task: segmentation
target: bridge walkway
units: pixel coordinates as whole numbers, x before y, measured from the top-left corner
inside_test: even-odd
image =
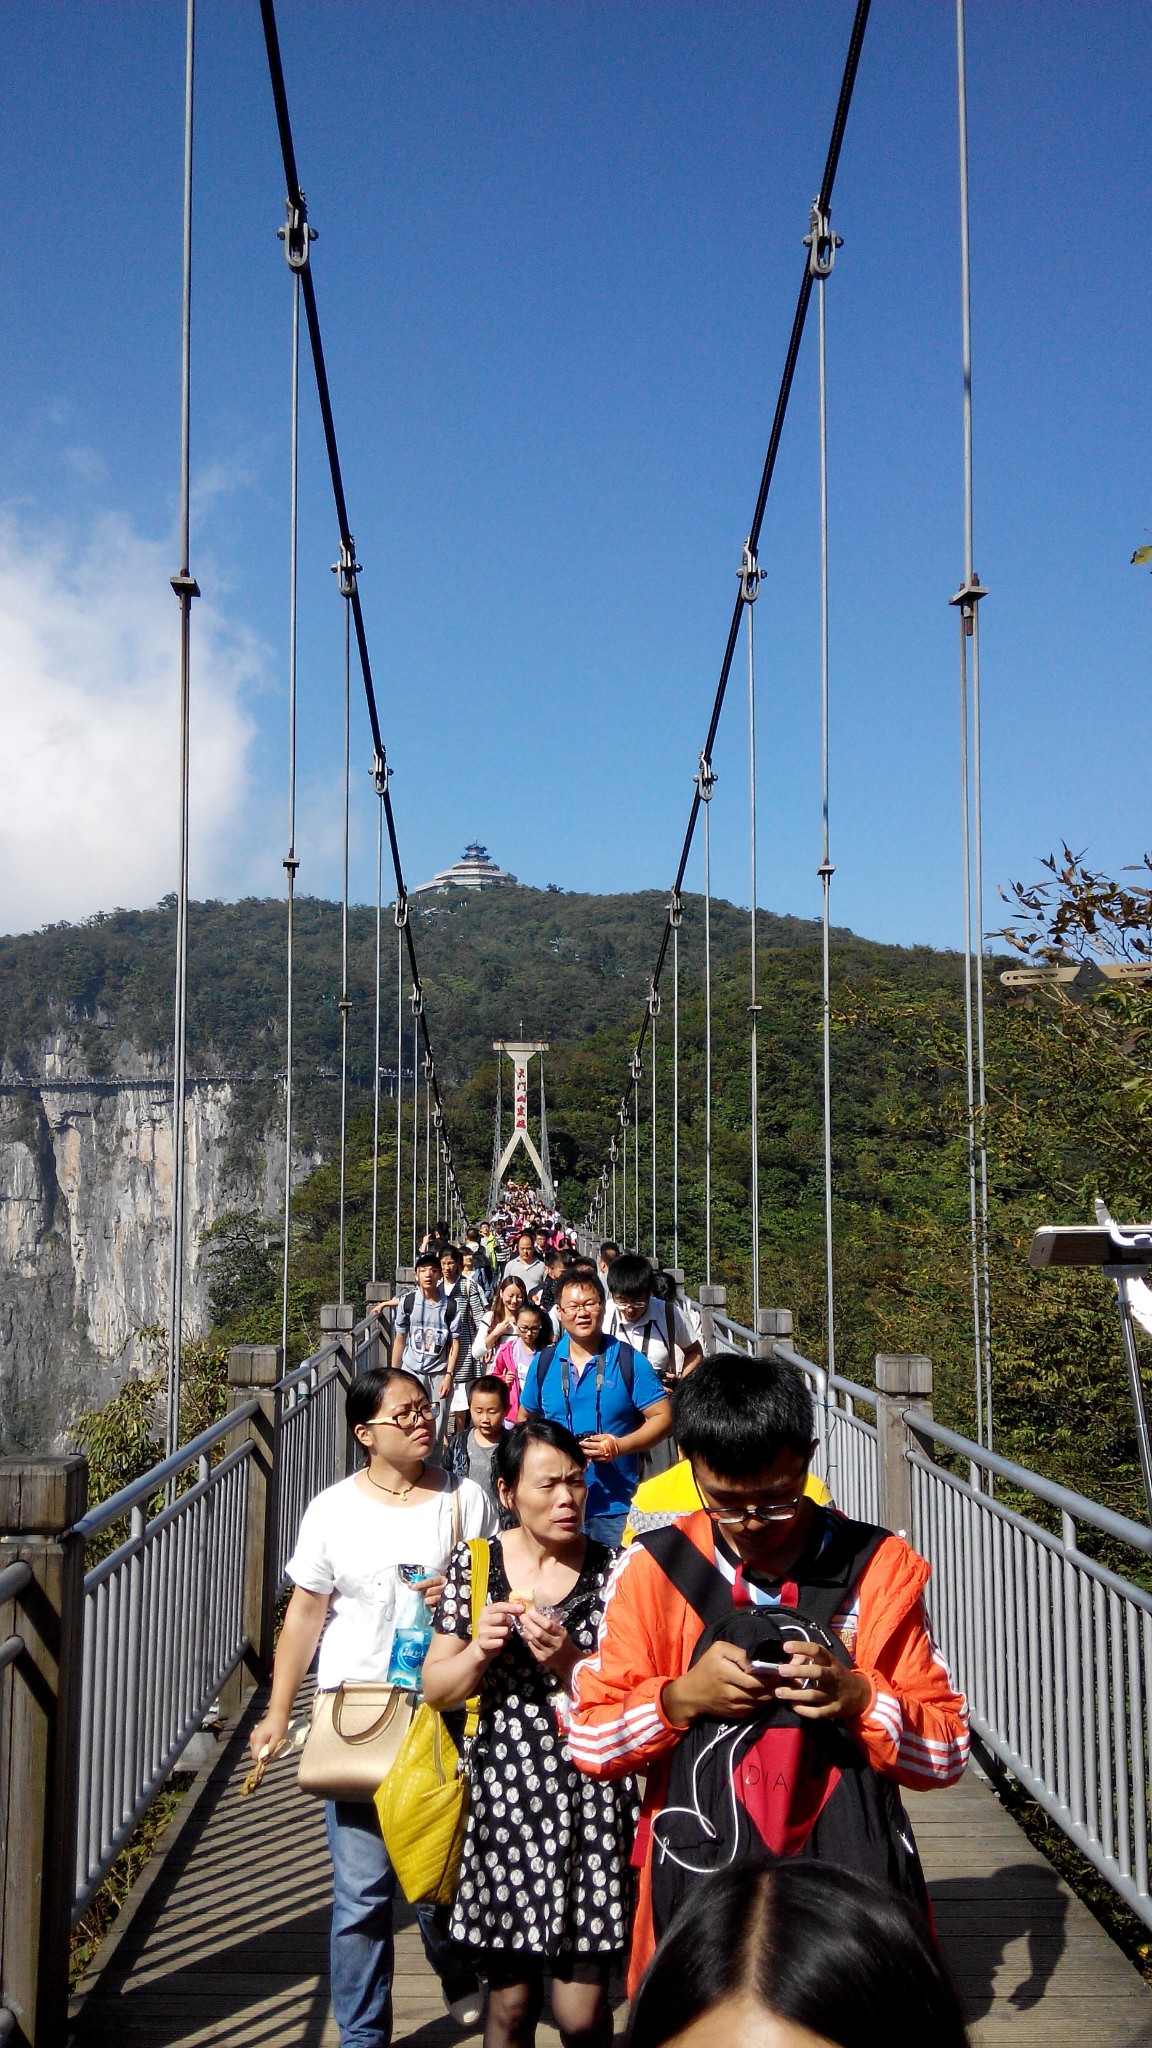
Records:
[[[247,1767],[241,1737],[232,1737],[182,1821],[178,1819],[77,2000],[73,2048],[338,2048],[328,2009],[326,1934],[329,1887],[321,1808],[297,1792],[291,1765],[273,1771],[252,1801],[236,1796]],[[930,1883],[943,1944],[966,2002],[977,2048],[1152,2048],[1152,1991],[972,1771],[953,1791],[909,1796],[908,1803]],[[395,2041],[417,2048],[471,2048],[480,2036],[464,2036],[445,2014],[410,1912],[398,1914]],[[556,2048],[558,2035],[542,2026],[542,2048]]]

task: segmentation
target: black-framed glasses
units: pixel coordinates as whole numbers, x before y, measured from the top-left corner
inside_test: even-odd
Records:
[[[803,1493],[793,1499],[747,1504],[740,1509],[720,1508],[703,1501],[704,1510],[712,1521],[726,1527],[746,1527],[754,1522],[762,1524],[784,1523],[793,1519],[801,1507],[805,1497]]]
[[[394,1414],[374,1418],[367,1426],[397,1426],[406,1431],[410,1431],[422,1423],[431,1423],[434,1419],[434,1410],[426,1405],[418,1405],[399,1411]]]

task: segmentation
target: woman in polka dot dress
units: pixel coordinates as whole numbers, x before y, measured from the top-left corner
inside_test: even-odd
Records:
[[[500,1496],[519,1522],[491,1544],[488,1598],[473,1641],[471,1629],[471,1554],[466,1543],[455,1551],[436,1613],[434,1638],[424,1666],[424,1693],[431,1706],[449,1710],[479,1691],[481,1720],[468,1762],[470,1810],[458,1889],[450,1920],[451,1939],[468,1949],[490,1985],[484,2048],[530,2048],[541,2009],[545,1971],[552,1979],[552,2012],[566,2048],[603,2048],[613,2032],[607,1989],[613,1964],[628,1947],[632,1901],[629,1863],[637,1805],[634,1781],[600,1782],[580,1774],[572,1763],[556,1717],[575,1664],[594,1647],[614,1553],[581,1533],[586,1486],[584,1452],[565,1428],[535,1416],[506,1434],[497,1449],[494,1470]]]

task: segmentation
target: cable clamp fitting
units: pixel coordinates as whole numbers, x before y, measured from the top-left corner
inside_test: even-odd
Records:
[[[422,988],[419,983],[415,983],[412,987],[410,998],[410,1005],[413,1016],[418,1018],[423,1015],[424,1007],[424,997]]]
[[[287,263],[293,271],[302,272],[308,269],[310,245],[318,236],[318,232],[308,224],[306,202],[303,192],[299,192],[296,199],[289,197],[286,201],[287,223],[277,230],[278,237],[284,243]]]
[[[435,1066],[431,1055],[426,1052],[423,1057],[422,1068],[425,1079],[429,1083],[433,1080],[435,1072]]]
[[[976,610],[981,599],[988,594],[987,589],[980,585],[978,577],[974,570],[970,581],[963,585],[949,601],[950,606],[959,607],[965,637],[971,637],[974,629]]]
[[[683,900],[679,892],[674,891],[670,900],[668,914],[669,927],[673,930],[679,930],[682,926],[684,909]]]
[[[398,929],[402,929],[407,926],[409,919],[409,903],[407,894],[398,895],[394,908],[394,922]]]
[[[808,272],[813,279],[826,279],[832,272],[836,250],[843,246],[842,238],[832,233],[828,213],[822,210],[818,198],[813,203],[810,215],[809,233],[802,239],[809,250]]]
[[[630,1061],[629,1069],[631,1078],[634,1083],[638,1083],[642,1076],[643,1066],[641,1055],[638,1049],[634,1049]]]
[[[702,752],[695,781],[701,801],[706,803],[710,802],[718,778],[708,757]]]
[[[662,997],[654,981],[650,985],[648,1000],[648,1015],[653,1021],[660,1015],[662,1006]]]
[[[618,1142],[614,1135],[610,1143],[609,1150],[609,1161],[614,1169],[618,1158]]]
[[[388,782],[393,772],[383,756],[379,754],[375,757],[371,773],[374,788],[377,796],[383,798],[386,793]]]
[[[740,584],[740,594],[742,602],[747,605],[753,604],[758,596],[759,588],[765,573],[759,566],[758,559],[749,539],[743,545],[741,566],[738,572]]]
[[[444,1125],[444,1115],[442,1109],[438,1103],[433,1113],[433,1124],[437,1132],[442,1132]]]
[[[349,536],[340,543],[340,557],[337,563],[331,565],[332,573],[337,574],[340,594],[346,599],[352,598],[356,591],[356,578],[362,570],[362,566],[357,560],[354,540]]]

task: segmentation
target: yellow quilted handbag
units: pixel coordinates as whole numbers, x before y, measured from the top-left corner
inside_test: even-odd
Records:
[[[439,1712],[421,1702],[388,1775],[375,1794],[375,1804],[388,1855],[409,1904],[450,1905],[455,1892],[467,1821],[467,1790],[464,1761]],[[471,1614],[473,1639],[487,1597],[490,1551],[486,1540],[469,1541],[471,1556]],[[466,1740],[474,1735],[478,1721],[479,1698],[468,1700],[465,1730]]]

